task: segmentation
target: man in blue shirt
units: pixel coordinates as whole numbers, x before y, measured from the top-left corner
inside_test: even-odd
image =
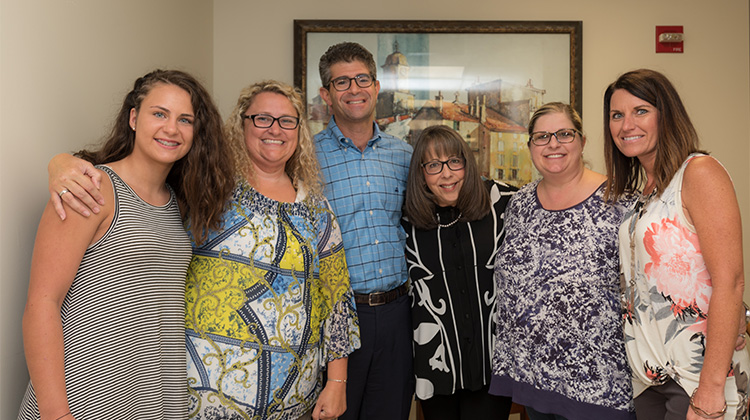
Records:
[[[314,137],[325,186],[325,193],[341,226],[345,251],[359,316],[362,347],[350,355],[348,360],[347,411],[339,419],[408,419],[415,382],[412,369],[412,335],[409,300],[406,283],[408,276],[404,254],[405,233],[399,224],[412,148],[405,142],[382,132],[374,122],[376,101],[380,86],[376,76],[376,66],[372,54],[359,44],[344,42],[333,46],[321,57],[319,67],[322,84],[320,95],[334,113],[326,128]]]

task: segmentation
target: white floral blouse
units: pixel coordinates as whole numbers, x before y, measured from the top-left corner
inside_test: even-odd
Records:
[[[625,282],[625,340],[629,363],[633,372],[633,389],[635,397],[650,386],[663,384],[671,378],[690,395],[697,387],[704,357],[707,320],[712,289],[711,279],[701,253],[701,247],[694,226],[688,222],[683,211],[681,197],[683,175],[689,161],[700,154],[693,154],[685,161],[661,196],[648,202],[641,210],[638,205],[625,218],[619,230],[621,267]],[[747,351],[735,351],[728,373],[725,393],[728,409],[725,419],[746,418],[748,399],[748,369],[750,362]],[[635,246],[631,251],[631,236]]]

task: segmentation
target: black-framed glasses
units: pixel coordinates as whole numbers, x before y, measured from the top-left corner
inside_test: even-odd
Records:
[[[296,129],[299,124],[299,118],[290,116],[282,116],[277,118],[267,114],[255,114],[253,115],[241,115],[242,119],[250,119],[256,128],[269,128],[277,121],[280,128],[287,130],[291,130]]]
[[[452,157],[445,161],[435,160],[426,162],[421,164],[427,174],[432,175],[436,175],[441,173],[446,164],[451,171],[457,171],[463,169],[465,166],[466,160],[462,157]]]
[[[358,87],[363,88],[369,87],[373,84],[375,79],[369,74],[360,74],[350,78],[349,77],[343,76],[334,79],[328,84],[332,84],[335,90],[340,91],[345,91],[349,89],[351,85],[351,81],[354,80]]]
[[[576,134],[579,134],[579,131],[575,129],[561,129],[552,133],[544,131],[535,132],[531,133],[530,138],[531,143],[537,146],[543,146],[548,144],[551,140],[552,136],[554,136],[558,143],[570,143],[574,141]]]

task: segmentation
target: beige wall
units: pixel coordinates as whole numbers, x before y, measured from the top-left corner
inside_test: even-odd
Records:
[[[0,152],[0,419],[14,419],[28,378],[22,351],[20,321],[25,300],[31,251],[37,224],[46,200],[46,163],[55,152],[75,150],[97,140],[104,134],[124,95],[137,77],[156,67],[178,68],[192,72],[210,87],[213,78],[212,55],[213,5],[205,0],[137,0],[119,1],[85,0],[0,0]]]
[[[583,20],[583,96],[585,129],[590,137],[586,156],[601,172],[601,96],[606,85],[624,71],[646,66],[665,72],[677,85],[707,148],[725,164],[734,178],[743,214],[746,257],[750,256],[750,140],[747,121],[750,117],[750,45],[748,0],[725,0],[713,3],[695,0],[633,0],[623,5],[599,0],[489,2],[485,0],[414,2],[387,0],[367,4],[338,0],[266,2],[261,9],[256,2],[244,0],[132,0],[125,2],[94,0],[0,0],[0,217],[0,418],[14,418],[26,376],[21,344],[20,325],[34,233],[46,196],[45,162],[56,152],[79,148],[100,136],[132,79],[155,66],[188,69],[212,86],[215,97],[225,116],[232,107],[241,86],[266,77],[292,82],[292,19],[338,19]],[[686,41],[684,54],[654,54],[654,25],[684,25]]]

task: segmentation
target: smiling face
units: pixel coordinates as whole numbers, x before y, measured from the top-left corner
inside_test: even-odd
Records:
[[[294,153],[298,142],[299,126],[293,130],[282,129],[276,120],[269,128],[257,128],[249,118],[244,120],[243,125],[246,146],[252,163],[256,169],[268,173],[284,169],[287,162]],[[294,107],[288,98],[281,94],[272,92],[262,92],[257,94],[243,115],[250,115],[265,114],[275,118],[284,116],[299,117]]]
[[[361,89],[353,79],[351,85],[346,91],[338,91],[330,84],[319,89],[321,97],[331,108],[338,126],[361,123],[371,123],[374,117],[376,102],[380,86],[379,81],[375,80],[371,86]],[[359,60],[351,62],[338,62],[330,66],[331,80],[341,77],[353,78],[361,74],[370,74],[367,66]]]
[[[160,83],[153,87],[141,102],[139,110],[131,109],[129,124],[135,131],[135,141],[132,155],[141,156],[156,162],[170,166],[187,154],[192,146],[194,123],[195,118],[190,95],[187,91],[175,85]]]
[[[610,102],[609,129],[614,142],[617,147],[625,156],[638,158],[642,165],[647,168],[652,167],[655,161],[658,139],[658,129],[659,117],[658,110],[648,102],[635,96],[623,89],[613,91]]]
[[[548,144],[542,146],[538,146],[531,143],[529,145],[531,158],[534,165],[544,178],[559,176],[571,176],[583,171],[582,153],[585,140],[580,134],[576,133],[576,138],[570,143],[560,143],[553,135]],[[575,125],[565,113],[559,112],[552,112],[538,117],[532,131],[537,132],[542,131],[552,133],[562,129],[574,129]]]
[[[464,180],[465,174],[465,168],[458,170],[451,170],[448,166],[448,164],[444,164],[440,173],[432,175],[428,174],[423,167],[422,169],[426,185],[433,194],[436,204],[443,207],[455,206],[457,202]],[[423,160],[423,164],[434,160],[445,162],[451,159],[460,158],[457,156],[450,156],[443,154],[436,154],[431,150]]]

